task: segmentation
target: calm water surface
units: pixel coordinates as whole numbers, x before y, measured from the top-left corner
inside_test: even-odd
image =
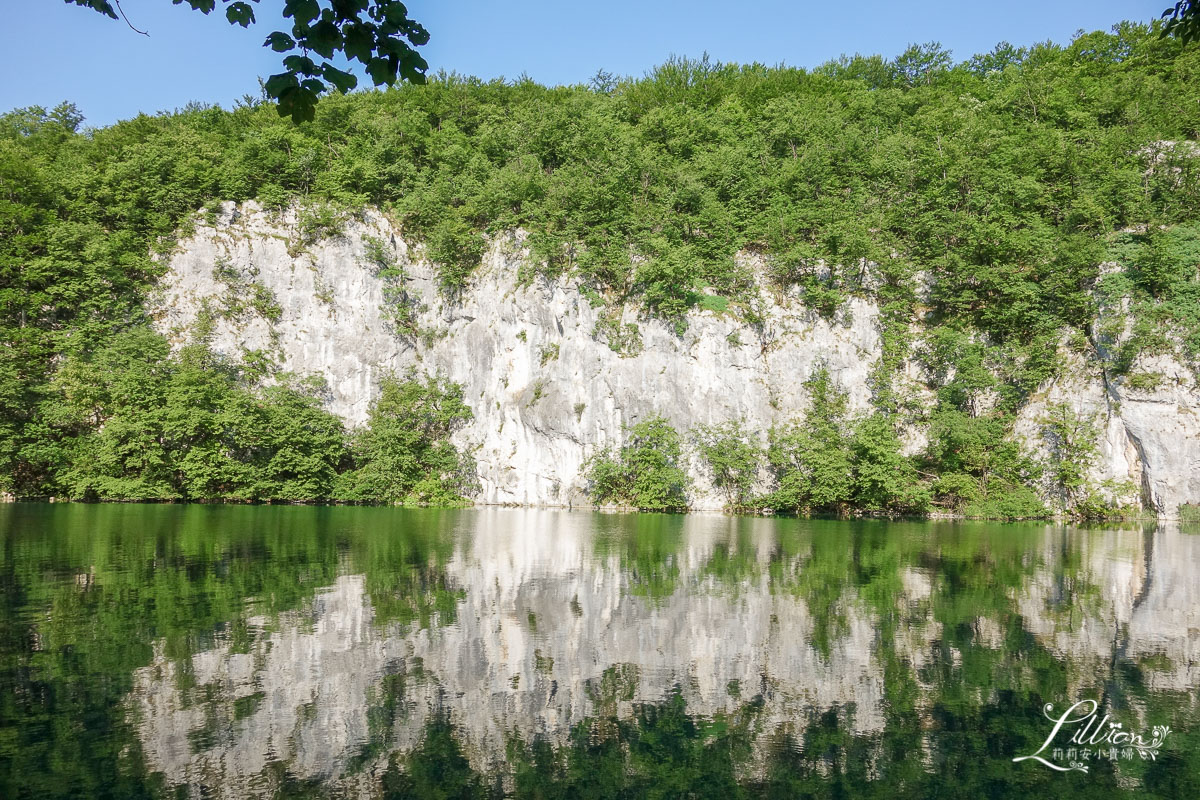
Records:
[[[1051,525],[842,522],[505,510],[419,511],[373,508],[14,505],[0,506],[0,798],[272,797],[787,798],[1200,797],[1200,536],[1170,525],[1080,529]],[[1170,728],[1157,751],[1102,747],[1067,755],[1069,725],[1042,755],[1061,766],[1073,758],[1088,769],[1062,773],[1020,756],[1037,752],[1054,726],[1044,714],[1089,698],[1126,732]]]

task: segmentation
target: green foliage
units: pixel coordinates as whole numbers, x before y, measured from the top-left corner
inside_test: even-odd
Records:
[[[711,474],[714,487],[725,494],[728,509],[738,509],[746,507],[751,497],[752,489],[764,459],[763,451],[749,432],[745,431],[739,422],[734,421],[712,426],[700,426],[692,432],[697,452]]]
[[[853,495],[856,509],[880,513],[919,513],[927,510],[930,498],[928,489],[922,484],[913,460],[902,455],[893,420],[880,414],[873,414],[862,419],[855,425],[851,441],[851,456],[853,464]]]
[[[546,396],[546,383],[542,378],[534,381],[531,390],[530,399],[528,403],[529,406],[533,406],[543,398]]]
[[[275,323],[279,321],[282,315],[282,308],[272,291],[252,278],[248,279],[226,259],[218,258],[213,269],[213,280],[226,286],[226,290],[220,298],[220,307],[217,313],[227,319],[238,319],[251,310],[270,322]],[[252,269],[252,275],[257,275],[257,271]]]
[[[804,383],[811,405],[805,418],[771,430],[767,457],[776,485],[774,491],[755,500],[755,504],[777,510],[804,513],[846,513],[850,511],[883,514],[921,513],[927,510],[930,500],[929,491],[922,481],[913,460],[902,454],[894,418],[876,412],[854,420],[848,414],[846,393],[836,385],[826,368],[820,368]]]
[[[1043,434],[1051,446],[1050,476],[1061,493],[1068,509],[1079,501],[1087,485],[1086,477],[1089,468],[1095,460],[1098,436],[1095,419],[1080,418],[1066,402],[1060,402],[1051,406],[1042,420]]]
[[[634,284],[649,308],[668,319],[679,319],[699,298],[693,287],[699,276],[697,260],[688,249],[669,250],[665,255],[648,258],[637,266],[633,275]]]
[[[944,77],[953,64],[950,51],[943,48],[939,42],[930,42],[922,44],[912,44],[893,61],[892,68],[892,77],[894,83],[911,88],[918,85],[931,85]]]
[[[1106,499],[1100,489],[1105,489],[1109,495],[1120,486],[1095,486],[1087,476],[1098,454],[1099,424],[1097,417],[1082,417],[1075,413],[1067,403],[1061,402],[1051,406],[1041,421],[1043,437],[1050,446],[1050,455],[1047,472],[1059,494],[1063,510],[1081,519],[1097,520],[1119,518],[1123,511],[1114,500]]]
[[[890,385],[915,320],[928,327],[921,349],[939,392],[939,409],[1008,423],[1029,394],[1057,371],[1056,350],[1065,330],[1085,331],[1098,308],[1131,296],[1134,326],[1129,335],[1101,326],[1096,339],[1115,373],[1132,371],[1138,353],[1180,347],[1183,356],[1200,354],[1197,235],[1200,181],[1195,141],[1200,134],[1200,52],[1143,25],[1123,23],[1109,32],[1084,33],[1066,45],[1005,46],[956,64],[936,45],[918,45],[894,58],[847,57],[810,71],[674,58],[638,80],[599,76],[593,86],[552,87],[441,74],[425,85],[325,97],[309,123],[293,125],[262,104],[248,102],[228,111],[199,105],[81,133],[77,108],[17,109],[0,117],[0,389],[0,489],[27,496],[62,493],[61,454],[83,430],[47,417],[59,366],[95,353],[117,335],[146,323],[143,299],[179,234],[201,209],[254,199],[279,210],[302,200],[304,237],[330,235],[339,210],[378,205],[424,248],[449,296],[466,286],[491,236],[519,226],[528,232],[534,271],[573,273],[600,314],[594,336],[625,356],[641,350],[641,333],[617,311],[631,301],[679,326],[696,306],[753,320],[757,290],[789,291],[832,319],[849,296],[869,296],[881,303],[884,352],[871,383],[881,413],[905,415]],[[805,465],[794,470],[790,506],[832,510],[854,504],[853,419],[838,430],[789,442],[790,425],[777,430],[776,460],[798,457],[797,448],[827,448],[834,461],[818,481]],[[317,0],[305,0],[292,19],[309,30],[277,40],[284,49],[311,35],[314,62],[292,61],[292,78],[272,83],[306,117],[305,81],[339,84],[318,62],[329,49],[361,52],[350,21]],[[941,450],[925,464],[944,490],[934,501],[961,509],[997,498],[992,472],[941,470]],[[367,250],[386,282],[385,300],[398,331],[420,336],[401,273],[384,251]],[[733,257],[743,249],[764,255],[770,287],[755,286]],[[247,283],[241,307],[272,319],[279,304]],[[1012,498],[1026,471],[1010,458],[1002,493]],[[402,50],[375,70],[405,75]],[[370,23],[404,33],[406,15]],[[1125,269],[1100,277],[1107,250]],[[963,474],[978,488],[967,498]]]
[[[318,242],[340,236],[348,220],[348,214],[329,202],[306,203],[297,209],[296,229],[299,239],[289,249],[294,258],[300,252]]]
[[[999,344],[990,342],[979,334],[953,325],[945,325],[929,331],[920,353],[937,391],[939,408],[954,408],[977,416],[995,407],[1001,413],[1015,410],[1034,390],[1055,373],[1057,366],[1057,335],[1048,335],[1031,340],[1025,347],[1013,347],[1011,342]]]
[[[943,407],[932,416],[924,464],[937,474],[931,486],[935,506],[947,511],[971,516],[1015,519],[1044,516],[1047,510],[1031,487],[1040,477],[1040,469],[1007,434],[1010,421],[1000,416],[973,416],[957,408]]]
[[[191,345],[173,360],[164,339],[145,329],[131,329],[92,354],[67,360],[56,376],[44,406],[60,467],[61,490],[71,498],[124,500],[215,499],[307,501],[329,498],[346,451],[341,422],[323,409],[308,387],[280,385],[261,390],[244,387],[237,368],[218,359],[202,345]]]
[[[627,506],[649,511],[680,511],[686,509],[689,481],[683,466],[682,442],[680,436],[664,417],[655,416],[636,424],[629,430],[626,442],[617,452],[603,450],[592,455],[583,466],[583,473],[589,484],[589,494],[596,503]]]
[[[358,77],[334,66],[330,60],[314,61],[309,53],[333,60],[335,53],[360,63],[376,85],[393,85],[400,78],[415,83],[424,83],[428,64],[414,49],[429,42],[429,32],[409,16],[406,6],[399,0],[359,0],[352,2],[333,0],[284,0],[282,16],[293,20],[290,35],[280,30],[269,33],[263,45],[278,53],[299,52],[283,58],[284,72],[270,77],[264,84],[264,94],[276,100],[279,116],[290,116],[296,123],[314,120],[318,96],[327,91],[349,92],[357,86]],[[259,0],[223,0],[227,22],[245,28],[257,22],[253,5]],[[66,0],[77,5],[88,7],[115,20],[120,6],[119,0]],[[173,0],[177,4],[186,2],[194,9],[207,15],[216,8],[217,0]]]
[[[256,283],[252,287],[252,292],[250,300],[250,304],[257,314],[271,322],[278,322],[282,315],[282,308],[273,292],[262,284]]]
[[[599,340],[604,341],[611,350],[623,356],[636,356],[641,352],[643,344],[639,327],[634,323],[621,323],[617,315],[603,314],[598,317],[594,327],[593,336]]]
[[[390,502],[411,505],[450,505],[462,503],[474,484],[473,462],[450,442],[450,435],[472,417],[470,409],[463,403],[461,386],[437,377],[419,378],[411,372],[402,379],[390,378],[382,381],[380,395],[372,405],[366,428],[357,433],[352,443],[356,468],[339,476],[335,495],[340,499]]]
[[[847,397],[845,392],[835,385],[827,369],[821,367],[804,383],[810,402],[810,409],[803,421],[789,423],[770,432],[767,458],[777,484],[776,490],[760,501],[762,505],[775,509],[805,513],[811,512],[840,513],[846,510],[853,498],[853,473],[851,440],[847,433]]]
[[[436,266],[441,290],[448,296],[453,296],[465,288],[474,268],[478,264],[485,249],[485,241],[480,233],[464,220],[454,215],[449,215],[445,218],[437,221],[428,230],[425,238],[428,256]]]
[[[449,436],[471,415],[457,386],[434,377],[423,381],[413,375],[384,381],[365,428],[348,438],[340,421],[321,407],[318,381],[288,381],[263,389],[253,388],[236,365],[220,360],[202,344],[189,345],[174,359],[164,339],[141,327],[113,337],[107,347],[65,361],[55,376],[42,412],[49,428],[46,457],[58,464],[57,490],[73,498],[93,500],[175,500],[317,501],[330,499],[417,504],[460,504],[472,487],[473,464],[450,443]]]
[[[384,301],[381,310],[385,318],[399,334],[413,335],[417,332],[415,300],[409,295],[406,286],[408,276],[404,268],[397,262],[392,245],[375,236],[367,235],[362,238],[364,249],[364,258],[368,266],[375,275],[382,280]]]
[[[728,297],[706,294],[701,295],[697,303],[699,308],[721,314],[728,310],[730,301]]]
[[[1160,30],[1160,35],[1164,37],[1171,36],[1177,37],[1186,44],[1200,40],[1200,4],[1193,0],[1178,0],[1173,6],[1169,6],[1162,14],[1161,19],[1165,21]]]
[[[1152,392],[1163,384],[1164,377],[1162,373],[1140,372],[1128,374],[1127,384],[1129,388],[1137,391]]]
[[[1114,237],[1109,255],[1123,268],[1102,276],[1096,292],[1108,310],[1101,317],[1097,330],[1099,343],[1112,371],[1118,375],[1129,375],[1139,354],[1175,354],[1194,366],[1200,361],[1200,225],[1184,224],[1164,229],[1155,227],[1142,234],[1121,233]],[[1128,313],[1116,311],[1127,298],[1129,303]]]

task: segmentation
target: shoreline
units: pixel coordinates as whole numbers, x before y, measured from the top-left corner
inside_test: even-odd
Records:
[[[1173,516],[1149,514],[1127,515],[1090,519],[1061,514],[1014,518],[975,516],[945,512],[932,512],[924,514],[893,515],[863,512],[844,515],[824,514],[804,515],[763,509],[758,511],[694,508],[669,511],[645,511],[636,507],[605,505],[557,505],[522,503],[487,503],[465,502],[461,504],[429,505],[362,501],[313,500],[163,499],[116,499],[84,500],[53,497],[15,497],[6,493],[0,497],[0,503],[59,505],[154,505],[340,507],[386,507],[406,509],[487,509],[492,508],[576,511],[611,514],[662,514],[676,516],[714,515],[735,518],[742,517],[845,521],[868,520],[900,522],[943,521],[970,521],[1003,523],[1039,522],[1090,524],[1150,522],[1200,523],[1177,514]]]

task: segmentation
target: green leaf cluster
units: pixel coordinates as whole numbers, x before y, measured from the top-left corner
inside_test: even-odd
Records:
[[[95,352],[67,360],[56,373],[41,412],[48,429],[41,452],[53,475],[52,491],[82,500],[357,501],[447,505],[461,503],[469,490],[473,464],[450,443],[449,436],[470,415],[457,386],[435,378],[423,380],[412,374],[385,380],[365,428],[347,434],[340,420],[322,408],[319,380],[298,381],[276,373],[274,385],[256,388],[259,376],[213,354],[203,343],[188,345],[173,357],[165,340],[145,328],[136,328],[117,335]]]
[[[108,345],[91,354],[67,360],[56,376],[44,412],[53,436],[49,442],[58,485],[68,497],[89,500],[262,500],[303,501],[329,497],[346,450],[341,422],[321,408],[319,400],[303,386],[278,385],[259,390],[246,387],[237,368],[214,355],[202,343],[186,347],[177,358],[170,357],[168,345],[160,336],[140,327],[114,337]]]
[[[473,415],[464,403],[460,386],[438,377],[420,378],[410,372],[404,379],[387,378],[382,381],[380,394],[372,406],[366,428],[353,436],[352,447],[358,468],[340,475],[335,496],[344,499],[423,505],[460,505],[474,485],[474,462],[450,442],[450,436]]]
[[[627,440],[618,450],[606,449],[593,454],[585,463],[582,471],[589,484],[589,494],[596,503],[627,506],[649,511],[681,511],[687,508],[687,492],[690,482],[683,463],[682,438],[664,416],[653,416],[634,425],[629,429]]]
[[[876,412],[853,420],[848,411],[847,394],[837,386],[828,370],[820,367],[804,382],[811,406],[804,418],[770,430],[767,460],[776,488],[767,495],[754,499],[756,505],[782,511],[805,513],[845,514],[852,511],[891,514],[924,512],[930,500],[912,459],[902,455],[894,418]]]
[[[1011,421],[999,415],[973,416],[961,409],[942,407],[931,418],[928,445],[924,454],[925,467],[936,475],[931,486],[934,507],[948,512],[980,517],[1016,519],[1045,516],[1048,510],[1032,487],[1041,478],[1041,467],[1007,436]]]
[[[1095,330],[1097,343],[1109,369],[1116,375],[1130,375],[1140,354],[1172,354],[1195,367],[1200,361],[1200,224],[1187,223],[1170,227],[1152,227],[1143,232],[1124,232],[1113,237],[1108,255],[1119,268],[1104,275],[1098,283],[1097,292],[1103,311]]]
[[[748,506],[754,485],[764,461],[763,453],[753,433],[745,430],[739,421],[730,421],[718,425],[700,426],[691,431],[697,453],[710,473],[713,486],[725,495],[728,508],[736,510]]]
[[[392,85],[401,79],[418,84],[424,83],[428,64],[414,49],[428,43],[429,33],[422,25],[409,17],[407,7],[399,0],[283,0],[282,17],[292,19],[291,32],[275,31],[267,36],[263,45],[278,53],[293,53],[283,58],[284,72],[272,75],[263,84],[264,94],[277,101],[278,114],[298,122],[313,121],[318,97],[327,91],[350,92],[358,86],[358,76],[331,63],[336,54],[361,64],[376,86]],[[221,0],[225,5],[225,17],[230,24],[246,28],[257,22],[253,5],[259,0]],[[108,0],[65,0],[70,3],[90,8],[115,20],[125,12]],[[218,0],[171,0],[176,6],[186,2],[192,9],[207,15],[215,10]],[[310,57],[310,52],[325,59],[319,62]]]

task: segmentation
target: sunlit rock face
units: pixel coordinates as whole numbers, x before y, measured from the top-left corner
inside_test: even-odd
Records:
[[[519,233],[494,241],[466,291],[452,301],[439,293],[434,269],[401,239],[385,217],[371,211],[344,226],[342,235],[298,249],[295,212],[272,218],[254,208],[228,206],[215,225],[198,224],[193,236],[182,241],[152,302],[157,327],[179,345],[195,334],[201,317],[212,320],[211,347],[236,359],[256,350],[272,354],[284,371],[326,379],[328,408],[352,425],[364,422],[381,376],[414,368],[459,382],[475,418],[458,438],[477,460],[481,503],[569,505],[582,503],[580,465],[591,451],[623,441],[623,427],[663,413],[678,430],[736,419],[763,436],[773,424],[796,417],[806,406],[802,383],[824,364],[848,392],[851,409],[866,410],[870,399],[869,373],[879,354],[878,307],[862,299],[851,299],[832,322],[788,299],[762,293],[762,326],[756,329],[713,311],[689,314],[686,333],[628,308],[616,323],[623,337],[636,325],[636,341],[617,342],[603,327],[604,310],[593,307],[569,278],[521,285],[517,273],[528,254]],[[382,242],[407,273],[418,335],[397,332],[385,314],[384,286],[367,259],[365,242]],[[281,312],[274,322],[248,307],[232,314],[228,288],[213,277],[215,266],[232,271],[244,285],[261,284],[277,299]],[[713,491],[703,471],[693,463],[694,508],[720,509],[726,500]],[[761,262],[747,256],[748,268],[761,268]]]
[[[249,645],[220,637],[214,647],[178,660],[159,649],[152,664],[136,672],[130,699],[148,765],[173,784],[226,797],[269,796],[281,764],[293,777],[370,796],[390,753],[416,747],[432,713],[447,712],[473,768],[485,771],[503,765],[509,737],[543,737],[561,746],[572,727],[597,714],[628,718],[637,703],[656,703],[678,690],[690,713],[705,717],[734,712],[749,699],[762,697],[757,748],[779,730],[799,730],[821,713],[836,708],[856,735],[876,734],[885,726],[887,664],[898,665],[918,686],[917,708],[930,710],[942,697],[938,670],[927,667],[947,658],[936,606],[945,578],[913,562],[884,577],[895,587],[886,609],[823,573],[818,584],[803,582],[813,556],[804,544],[781,562],[769,522],[694,516],[665,557],[645,562],[608,546],[591,517],[563,512],[480,511],[478,535],[460,540],[444,569],[448,584],[462,592],[453,618],[409,627],[376,619],[367,576],[347,573],[301,608],[272,618],[251,617]],[[1193,695],[1199,685],[1200,595],[1188,581],[1187,565],[1196,563],[1200,541],[1172,530],[1070,533],[1081,563],[1065,567],[1066,532],[1047,526],[1038,563],[1030,564],[1008,598],[1026,630],[1068,668],[1070,700],[1098,695],[1111,680],[1116,655],[1142,663],[1146,686]],[[1001,674],[1018,675],[1028,667],[1006,651],[1001,617],[980,614],[969,644],[998,654]],[[881,613],[898,620],[888,645],[881,640]],[[950,653],[952,670],[963,654]]]
[[[581,465],[590,452],[622,441],[624,427],[661,413],[680,431],[735,419],[761,435],[805,411],[804,381],[824,365],[848,394],[852,412],[870,407],[872,370],[880,354],[879,308],[863,298],[848,299],[831,322],[788,295],[759,291],[759,326],[710,311],[691,312],[684,332],[627,306],[616,320],[592,305],[570,277],[521,283],[520,274],[529,257],[521,232],[495,238],[466,289],[452,300],[439,291],[435,271],[382,214],[367,210],[333,238],[304,242],[295,210],[272,216],[252,205],[226,205],[214,223],[198,222],[191,237],[182,240],[150,305],[158,328],[179,344],[211,324],[211,345],[218,352],[239,359],[256,350],[271,355],[283,371],[325,378],[327,407],[353,426],[364,422],[382,376],[414,369],[460,382],[475,418],[457,437],[478,463],[481,504],[582,505]],[[1112,498],[1174,517],[1181,503],[1200,502],[1200,395],[1188,370],[1168,359],[1145,369],[1165,377],[1157,388],[1142,391],[1106,378],[1098,362],[1081,361],[1041,391],[1021,413],[1016,433],[1032,450],[1047,450],[1042,422],[1050,405],[1062,401],[1100,430],[1098,453],[1091,477]],[[399,331],[388,318],[384,283],[370,257],[382,252],[404,269],[414,327]],[[895,389],[915,407],[933,407],[915,362],[905,362],[891,379]],[[720,509],[725,502],[698,463],[691,463],[693,508]],[[279,303],[277,316],[250,302],[256,283]],[[924,430],[917,424],[903,434],[910,452],[924,446]],[[763,259],[743,253],[741,265],[761,276]]]
[[[1118,502],[1151,510],[1163,517],[1175,517],[1181,504],[1200,502],[1200,397],[1194,373],[1172,357],[1164,355],[1140,357],[1136,369],[1159,376],[1159,384],[1152,388],[1138,388],[1126,378],[1109,378],[1100,363],[1083,359],[1076,354],[1063,351],[1059,355],[1065,366],[1061,375],[1042,387],[1018,415],[1015,432],[1031,449],[1044,455],[1054,446],[1044,435],[1046,419],[1054,405],[1063,404],[1096,435],[1096,460],[1089,476],[1103,495]],[[1052,497],[1054,492],[1047,486],[1043,493]]]

